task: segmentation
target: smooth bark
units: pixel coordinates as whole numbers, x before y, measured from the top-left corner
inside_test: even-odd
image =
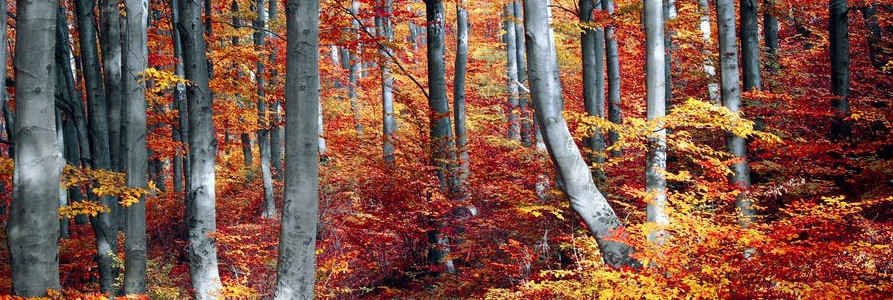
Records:
[[[521,137],[521,129],[519,117],[519,103],[518,94],[519,90],[518,83],[517,53],[516,46],[517,48],[515,33],[515,22],[510,18],[514,15],[511,5],[504,5],[505,15],[505,33],[503,37],[507,56],[506,65],[507,87],[508,88],[507,95],[508,112],[507,116],[508,126],[507,138],[513,141],[520,141]]]
[[[188,149],[187,141],[189,136],[188,123],[188,112],[186,94],[186,83],[178,82],[173,91],[173,102],[178,112],[178,117],[176,121],[178,126],[174,133],[173,137],[183,144],[184,149]],[[179,22],[179,7],[178,0],[170,0],[171,13],[173,52],[174,56],[177,60],[175,67],[175,75],[181,78],[185,78],[185,71],[183,63],[182,44],[179,30],[176,29]],[[175,191],[180,192],[185,192],[189,185],[190,163],[188,155],[178,149],[174,162],[174,180]],[[177,161],[180,161],[181,167],[177,168]]]
[[[716,4],[718,23],[718,40],[720,56],[721,96],[723,105],[731,111],[736,112],[740,111],[741,105],[741,93],[738,69],[738,50],[736,45],[735,14],[734,0],[717,0]],[[728,133],[726,137],[727,150],[742,161],[732,165],[731,184],[743,192],[736,199],[735,205],[743,216],[742,223],[746,223],[754,213],[752,202],[747,196],[745,192],[750,189],[750,182],[749,167],[746,160],[745,138]]]
[[[318,209],[318,150],[317,125],[319,90],[319,1],[288,0],[286,4],[287,43],[286,74],[286,128],[285,141],[286,145],[285,190],[282,212],[275,299],[312,299],[314,294],[315,272],[315,250],[317,231]]]
[[[711,102],[716,104],[720,104],[720,89],[719,85],[716,81],[716,70],[712,48],[713,42],[710,20],[710,15],[709,0],[698,0],[699,10],[700,15],[699,22],[699,27],[704,45],[702,52],[705,56],[703,64],[703,68],[707,77],[707,82],[708,96]]]
[[[774,1],[770,0],[764,0],[763,3],[764,7],[763,12],[763,23],[764,45],[766,49],[766,56],[767,60],[766,67],[767,71],[773,74],[777,72],[779,67],[779,63],[777,59],[777,53],[779,46],[779,26],[778,19],[774,14]]]
[[[376,33],[383,42],[380,46],[379,52],[381,57],[379,64],[381,81],[382,95],[382,118],[383,122],[382,137],[383,158],[386,166],[393,167],[395,163],[395,135],[397,130],[397,126],[394,109],[394,99],[393,88],[394,80],[391,74],[389,56],[390,50],[387,45],[393,38],[393,31],[390,17],[392,10],[393,0],[378,0],[379,9],[383,15],[376,18]]]
[[[607,76],[608,93],[607,97],[608,105],[608,118],[610,122],[617,124],[622,124],[621,98],[620,69],[618,43],[616,37],[616,29],[613,24],[605,28],[605,40]],[[614,5],[612,0],[602,0],[603,9],[610,15],[614,15]],[[613,131],[609,133],[609,142],[612,146],[619,141],[619,133]],[[616,149],[612,151],[611,155],[616,157],[622,156],[622,149]]]
[[[119,171],[124,167],[120,157],[122,120],[121,122],[121,109],[123,98],[123,90],[121,85],[122,75],[122,58],[121,21],[118,1],[110,0],[102,0],[100,10],[100,23],[101,28],[100,33],[101,56],[102,60],[106,99],[110,156],[111,165],[113,170]]]
[[[581,45],[583,91],[584,109],[589,117],[605,118],[605,71],[604,67],[605,49],[604,29],[600,27],[592,28],[587,26],[581,35],[580,41]],[[584,144],[591,153],[589,157],[590,163],[604,163],[605,140],[600,128],[594,128],[590,136],[584,140]],[[600,9],[593,0],[579,0],[579,19],[581,23],[591,26],[593,11]]]
[[[179,1],[179,20],[178,29],[182,41],[183,61],[185,69],[185,78],[191,82],[187,89],[189,139],[190,181],[186,198],[186,208],[185,221],[189,237],[188,253],[190,265],[190,277],[195,299],[216,299],[222,295],[222,287],[218,270],[217,249],[216,240],[208,235],[216,232],[215,164],[217,144],[213,123],[213,115],[211,93],[209,89],[209,73],[205,39],[201,30],[201,10],[197,1]]]
[[[650,122],[666,116],[666,85],[665,62],[666,58],[665,43],[664,19],[660,0],[645,0],[644,9],[646,44],[646,117]],[[648,233],[648,240],[658,244],[662,244],[666,234],[661,228],[669,224],[669,218],[666,211],[667,201],[667,184],[665,176],[667,159],[666,129],[661,124],[657,124],[655,129],[649,132],[648,137],[647,154],[645,160],[645,189],[649,196],[646,206],[646,220],[657,225],[658,229]]]
[[[618,235],[624,235],[625,230],[604,196],[598,189],[591,178],[588,167],[574,142],[562,113],[562,103],[557,58],[554,42],[549,31],[547,0],[526,0],[524,4],[527,57],[529,64],[530,88],[536,116],[547,149],[557,169],[559,184],[567,195],[575,212],[577,212],[597,241],[605,262],[613,267],[639,265],[630,255],[635,250],[629,245],[612,239]]]
[[[740,27],[741,59],[743,80],[743,91],[762,90],[762,82],[760,68],[760,51],[757,4],[757,0],[740,0],[740,17],[741,29]]]
[[[456,28],[457,32],[456,41],[456,54],[454,68],[454,114],[456,141],[457,168],[453,176],[456,183],[453,190],[456,200],[464,200],[467,195],[467,182],[469,174],[469,156],[467,148],[468,141],[466,123],[466,79],[468,55],[469,48],[468,41],[468,31],[469,27],[468,12],[465,8],[466,0],[461,0],[457,5],[457,15]]]
[[[511,2],[513,11],[515,26],[517,71],[518,83],[525,88],[519,89],[519,111],[521,119],[521,144],[529,148],[532,144],[531,139],[534,131],[533,118],[531,114],[531,110],[529,98],[529,93],[526,87],[528,80],[524,33],[523,20],[523,8],[520,0]]]
[[[266,105],[266,83],[264,77],[266,74],[266,67],[263,60],[258,60],[256,64],[256,88],[258,96],[257,107],[261,128],[257,132],[258,147],[260,154],[260,161],[263,189],[263,208],[261,215],[266,218],[271,218],[275,216],[277,212],[273,193],[272,176],[270,162],[271,162],[269,136],[270,132],[268,119],[269,111]],[[266,0],[258,0],[255,7],[257,15],[253,25],[257,29],[254,34],[254,46],[256,51],[261,52],[265,43],[266,33],[260,29],[266,28],[267,21]]]
[[[363,126],[361,122],[361,114],[358,96],[359,85],[358,81],[361,75],[360,70],[362,66],[362,62],[357,52],[359,49],[355,51],[351,51],[349,55],[349,77],[350,83],[348,87],[348,95],[350,103],[350,107],[353,114],[354,126],[358,137],[363,135]],[[351,33],[354,37],[359,38],[361,29],[359,23],[355,18],[351,22]],[[351,0],[351,14],[357,17],[360,7],[360,3],[356,0]]]
[[[831,94],[838,97],[831,102],[832,106],[836,111],[840,115],[833,126],[832,133],[832,138],[839,139],[843,139],[849,136],[850,124],[840,116],[848,114],[849,107],[848,99],[850,86],[850,67],[848,23],[848,8],[846,0],[830,0],[829,31],[830,52],[831,68]]]
[[[15,56],[16,98],[15,114],[18,118],[14,131],[15,153],[12,200],[6,229],[11,272],[12,294],[24,297],[46,297],[48,289],[57,290],[61,288],[59,280],[59,250],[57,242],[60,234],[58,210],[61,172],[65,162],[58,148],[54,112],[55,68],[57,1],[48,0],[19,0],[16,4],[18,10],[16,43],[18,51]]]
[[[5,83],[7,76],[7,68],[0,68],[0,79],[4,84],[0,88],[0,103],[2,103],[2,113],[4,129],[6,134],[6,139],[11,142],[13,138],[14,123],[12,114],[9,108],[7,94]],[[8,41],[7,31],[8,25],[6,19],[4,19],[0,28],[0,61],[7,62],[8,55],[7,50],[7,39]],[[0,16],[6,16],[7,12],[6,4],[6,0],[0,0]],[[14,144],[9,144],[7,150],[7,157],[12,158],[14,157]],[[4,207],[0,207],[0,212],[5,212]]]

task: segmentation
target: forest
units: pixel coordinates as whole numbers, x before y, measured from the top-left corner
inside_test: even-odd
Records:
[[[0,0],[6,28],[0,31],[0,74],[7,86],[0,93],[0,299],[891,299],[893,284],[893,0],[493,0]]]

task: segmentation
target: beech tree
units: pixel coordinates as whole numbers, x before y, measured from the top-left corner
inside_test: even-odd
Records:
[[[717,0],[716,4],[718,24],[718,41],[720,57],[721,97],[723,105],[733,112],[739,112],[741,107],[741,89],[738,72],[738,50],[736,45],[735,14],[734,0]],[[732,166],[731,184],[744,192],[750,188],[750,172],[746,157],[745,138],[728,133],[726,137],[727,150],[741,160]],[[754,212],[751,201],[745,193],[741,193],[736,199],[736,206],[744,217],[741,222],[745,224]]]
[[[188,135],[190,170],[190,184],[187,191],[185,221],[189,237],[188,253],[190,264],[190,277],[195,299],[216,299],[222,295],[222,285],[218,271],[217,247],[215,239],[208,235],[216,232],[215,165],[217,142],[213,125],[212,102],[209,87],[209,74],[205,40],[202,32],[201,9],[198,2],[181,0],[178,4],[179,16],[178,30],[182,41],[183,61],[185,69],[185,78],[193,84],[187,85],[188,117],[189,137]]]
[[[504,38],[506,53],[506,70],[508,94],[508,115],[507,119],[508,123],[508,132],[507,137],[511,140],[516,141],[520,141],[521,137],[521,127],[518,112],[520,107],[518,97],[519,89],[517,55],[516,47],[520,47],[516,42],[515,22],[513,19],[513,10],[510,4],[504,5],[505,31]]]
[[[600,27],[593,28],[591,23],[594,10],[600,10],[600,6],[596,6],[595,0],[579,0],[579,21],[585,26],[580,39],[582,52],[581,57],[583,68],[583,91],[584,109],[589,116],[604,118],[605,102],[605,73],[604,68],[605,48],[604,29]],[[592,151],[590,158],[591,162],[603,163],[604,159],[605,141],[600,129],[595,128],[592,136],[586,139],[585,145]]]
[[[132,188],[147,189],[148,154],[146,137],[147,133],[147,117],[146,86],[142,76],[148,65],[147,31],[148,15],[148,0],[126,0],[125,5],[126,9],[126,48],[124,60],[124,73],[122,77],[122,87],[127,99],[124,105],[124,114],[127,126],[125,135],[126,162],[125,167],[127,186]],[[147,255],[146,224],[146,198],[143,194],[139,201],[125,208],[125,267],[124,292],[128,294],[145,294],[147,290]]]
[[[286,4],[287,39],[286,80],[286,130],[285,188],[282,212],[277,272],[276,299],[312,299],[314,294],[315,272],[315,247],[316,243],[319,196],[317,126],[319,87],[319,1],[288,0]]]
[[[629,255],[634,251],[630,245],[615,240],[615,235],[624,233],[623,226],[604,196],[595,185],[580,151],[575,144],[562,114],[561,87],[559,77],[557,56],[553,39],[549,31],[549,13],[548,0],[528,0],[523,3],[525,19],[526,49],[529,71],[531,95],[535,109],[535,115],[547,149],[557,169],[557,177],[561,182],[560,186],[570,200],[572,208],[581,218],[597,241],[605,262],[616,267],[623,265],[632,266],[639,264]]]
[[[646,42],[646,114],[649,121],[665,117],[666,99],[665,49],[662,7],[660,0],[645,0],[644,7]],[[649,195],[646,208],[646,221],[655,223],[660,227],[668,225],[669,219],[666,211],[667,191],[667,185],[665,176],[667,152],[666,131],[662,124],[657,124],[655,129],[648,136],[647,154],[645,160],[645,188]],[[664,231],[656,230],[649,233],[648,239],[658,244],[663,242]]]
[[[382,94],[382,144],[383,158],[386,165],[393,167],[395,162],[394,151],[395,142],[394,137],[397,130],[397,126],[394,109],[394,97],[393,88],[394,80],[391,74],[389,57],[391,49],[387,46],[393,38],[393,31],[390,17],[392,10],[393,0],[377,0],[378,9],[383,13],[375,18],[377,36],[384,42],[380,44],[379,54],[381,58],[379,62]],[[336,57],[334,49],[332,58]]]
[[[273,188],[271,166],[271,145],[269,141],[270,131],[269,117],[268,119],[269,111],[266,104],[266,83],[264,77],[266,73],[266,67],[263,59],[258,59],[256,63],[256,70],[255,74],[256,82],[256,88],[258,96],[257,105],[259,119],[261,123],[261,128],[257,132],[257,141],[260,154],[260,161],[263,189],[263,205],[262,216],[266,218],[271,218],[275,216],[277,210],[273,193]],[[257,16],[253,24],[256,29],[254,35],[254,46],[256,51],[260,53],[265,43],[265,39],[267,34],[263,31],[266,27],[267,21],[266,0],[258,0],[255,5]]]
[[[850,86],[850,70],[848,14],[849,10],[846,0],[831,0],[829,6],[829,32],[831,71],[831,92],[836,98],[830,103],[838,115],[832,127],[832,139],[840,140],[849,137],[851,128],[850,122],[844,120],[849,111],[849,103],[848,99]]]
[[[13,177],[13,193],[6,230],[11,270],[12,291],[15,295],[25,297],[46,297],[49,290],[61,289],[59,278],[59,249],[57,244],[60,233],[58,209],[61,171],[65,163],[57,145],[54,112],[56,30],[57,2],[49,0],[19,0],[16,4],[17,9],[15,71],[16,102],[15,113],[18,118],[14,128],[15,156],[15,169]]]
[[[608,93],[607,97],[608,105],[608,119],[613,123],[618,124],[622,124],[621,108],[620,107],[621,101],[620,68],[618,44],[614,24],[605,28],[605,45],[606,57],[607,77]],[[610,15],[614,15],[614,5],[612,0],[601,0],[603,9]],[[619,134],[612,131],[609,135],[610,144],[613,145],[619,140]],[[614,149],[610,155],[617,157],[622,155],[622,149]]]
[[[466,78],[468,59],[468,32],[469,26],[468,13],[465,7],[465,1],[461,0],[457,5],[457,18],[456,25],[457,29],[456,44],[456,53],[454,69],[454,114],[456,141],[457,168],[453,175],[455,178],[456,185],[451,192],[454,193],[457,200],[461,200],[466,197],[467,189],[467,181],[469,173],[469,157],[467,147],[468,142],[466,120]]]
[[[758,21],[758,9],[757,0],[740,0],[740,22],[741,24],[740,35],[742,71],[743,77],[743,87],[744,91],[758,90],[762,89],[762,82],[760,72],[760,50]]]

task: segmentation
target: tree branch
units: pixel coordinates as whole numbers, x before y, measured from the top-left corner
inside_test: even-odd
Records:
[[[269,30],[265,28],[257,27],[252,25],[248,25],[236,24],[231,22],[223,21],[213,21],[213,23],[217,23],[224,24],[228,25],[234,28],[249,28],[255,30],[262,31],[270,34],[281,40],[286,40],[286,38],[280,35],[273,31]]]

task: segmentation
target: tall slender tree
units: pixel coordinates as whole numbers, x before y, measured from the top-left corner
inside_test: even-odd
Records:
[[[124,117],[127,125],[125,134],[126,162],[125,167],[127,186],[134,188],[147,189],[148,154],[146,137],[147,133],[147,112],[146,87],[142,75],[147,67],[148,52],[147,43],[148,0],[126,0],[126,47],[122,80],[122,87],[127,99],[124,105]],[[147,250],[146,227],[146,199],[144,194],[137,203],[132,204],[125,209],[125,267],[124,290],[126,294],[147,294]]]
[[[604,118],[605,100],[605,77],[604,68],[605,48],[604,29],[600,27],[593,27],[592,20],[593,10],[600,10],[600,6],[596,6],[595,0],[579,0],[579,17],[581,23],[586,25],[580,40],[582,53],[581,53],[583,69],[583,93],[584,107],[588,115],[592,117]],[[591,151],[590,162],[603,163],[605,158],[601,154],[605,149],[605,140],[600,129],[596,128],[590,137],[585,140],[585,146]]]
[[[741,92],[738,71],[738,50],[736,45],[735,14],[734,0],[717,0],[716,4],[718,24],[718,40],[720,56],[721,96],[723,105],[731,111],[736,112],[740,111],[741,103]],[[732,185],[746,192],[750,187],[749,167],[746,160],[745,138],[728,133],[726,137],[727,150],[741,160],[732,166],[733,173],[730,179]],[[754,213],[751,200],[742,192],[736,200],[736,206],[744,217],[741,222],[745,224]]]
[[[54,117],[55,63],[54,63],[57,8],[57,2],[52,0],[18,0],[16,6],[18,10],[16,44],[17,52],[15,56],[16,94],[16,117],[14,140],[16,145],[13,193],[8,223],[6,227],[11,270],[12,291],[16,296],[29,297],[46,297],[48,289],[59,290],[59,249],[57,244],[60,233],[58,212],[59,204],[60,177],[64,162],[57,144]]]
[[[216,139],[213,122],[211,93],[209,89],[209,73],[205,39],[202,33],[201,10],[198,1],[182,1],[178,2],[179,16],[178,30],[182,41],[183,61],[185,69],[185,78],[191,82],[187,89],[189,138],[190,182],[187,193],[185,221],[189,236],[188,254],[190,263],[190,278],[196,299],[215,299],[221,296],[222,288],[218,267],[216,240],[208,235],[216,231],[215,165],[216,153]]]
[[[665,62],[666,58],[664,36],[664,18],[662,12],[662,5],[660,0],[645,0],[644,9],[646,41],[646,114],[649,121],[665,117],[666,91]],[[657,128],[653,130],[648,138],[647,154],[645,164],[645,190],[650,194],[646,208],[646,221],[655,223],[660,227],[669,225],[669,218],[666,211],[667,192],[666,179],[664,174],[666,170],[666,130],[662,124],[656,124]],[[648,239],[658,244],[662,244],[664,230],[656,230],[648,234]]]
[[[713,102],[719,104],[720,98],[719,84],[716,81],[716,68],[714,62],[714,58],[710,46],[712,46],[713,40],[710,22],[710,15],[709,0],[698,0],[698,7],[700,15],[699,22],[699,28],[701,32],[701,36],[705,46],[702,51],[704,53],[705,57],[703,64],[703,68],[708,78],[707,86],[709,99]]]
[[[777,53],[779,46],[779,26],[778,19],[774,14],[775,5],[773,0],[763,0],[763,23],[764,45],[766,49],[767,59],[766,68],[769,73],[776,73],[779,67],[777,57]]]
[[[607,76],[608,94],[607,98],[608,104],[608,118],[612,123],[621,124],[622,120],[620,104],[621,104],[621,97],[619,52],[615,26],[612,24],[605,28],[605,41]],[[614,15],[614,5],[612,0],[601,0],[604,10],[610,15]],[[611,146],[619,141],[619,134],[612,131],[609,135],[609,139]],[[622,149],[614,149],[610,155],[617,157],[622,155]]]
[[[188,120],[186,92],[186,83],[178,82],[173,91],[173,101],[174,105],[178,111],[178,117],[176,121],[178,129],[173,132],[173,137],[175,141],[184,142],[188,141],[189,132],[188,127]],[[185,71],[183,63],[182,44],[179,30],[177,30],[179,22],[179,7],[178,0],[170,0],[172,33],[172,45],[174,57],[177,61],[175,64],[175,75],[181,78],[185,78]],[[188,155],[187,155],[179,149],[174,161],[174,183],[175,191],[180,192],[185,192],[189,185],[190,164]],[[178,160],[182,166],[177,166]],[[184,143],[185,147],[189,147]],[[178,182],[180,185],[178,189]]]
[[[382,91],[382,118],[383,122],[382,137],[383,157],[386,165],[393,166],[395,162],[394,149],[395,143],[394,136],[397,130],[397,125],[394,110],[394,101],[393,86],[394,80],[390,72],[390,63],[389,58],[390,48],[387,46],[393,38],[393,33],[390,15],[392,11],[393,0],[376,0],[382,15],[375,18],[377,35],[385,43],[381,43],[379,51],[381,59],[379,63]]]
[[[524,21],[527,40],[526,44],[530,81],[530,89],[536,116],[547,149],[557,169],[557,176],[562,188],[571,202],[571,206],[579,215],[597,241],[605,262],[615,267],[623,265],[632,266],[639,264],[630,255],[634,251],[631,246],[615,239],[615,235],[624,233],[623,226],[604,196],[594,184],[587,165],[575,144],[562,114],[562,104],[557,55],[548,22],[549,9],[547,0],[526,0],[523,4],[525,17]]]
[[[527,84],[527,69],[524,31],[523,22],[523,8],[520,0],[511,2],[513,10],[515,29],[516,60],[518,73],[519,94],[518,99],[521,121],[521,144],[529,148],[532,144],[531,139],[533,132],[533,119],[531,112],[528,90],[525,88]]]
[[[312,299],[314,294],[315,272],[315,249],[317,230],[318,208],[318,150],[317,125],[319,89],[319,0],[288,0],[286,4],[287,47],[286,70],[286,141],[285,193],[282,212],[275,299]]]
[[[506,70],[508,93],[508,114],[507,118],[508,124],[508,130],[507,137],[511,140],[516,141],[520,141],[521,137],[521,127],[518,113],[520,108],[518,99],[519,87],[517,61],[517,48],[515,33],[515,22],[513,19],[513,7],[509,4],[504,5],[505,30],[504,39],[507,58],[506,63]]]
[[[277,211],[273,194],[272,174],[270,163],[271,159],[269,137],[270,133],[269,126],[269,111],[266,104],[266,83],[264,78],[266,74],[266,67],[263,60],[259,59],[256,63],[256,87],[258,96],[257,105],[258,112],[262,127],[257,132],[258,147],[260,154],[260,161],[263,189],[263,207],[262,216],[266,218],[270,218],[274,217]],[[266,27],[267,21],[266,0],[257,0],[255,7],[257,15],[253,25],[257,29],[254,34],[254,46],[256,51],[261,52],[265,43],[266,33],[263,31]]]
[[[355,131],[356,130],[357,136],[361,136],[363,133],[363,126],[361,122],[361,114],[359,101],[358,97],[359,83],[358,81],[361,75],[360,69],[363,65],[358,52],[361,50],[358,48],[349,53],[349,77],[350,83],[348,87],[348,95],[350,103],[350,107],[353,114]],[[351,21],[351,35],[355,38],[359,38],[360,32],[360,25],[356,18]],[[360,8],[360,3],[356,0],[351,0],[351,4],[350,11],[353,16],[357,16]]]
[[[457,30],[456,43],[456,53],[454,69],[454,115],[456,139],[456,143],[457,169],[454,173],[456,185],[452,188],[457,200],[461,200],[465,198],[467,193],[466,185],[469,174],[469,156],[467,148],[468,141],[466,123],[466,79],[468,55],[468,12],[465,8],[466,0],[461,0],[457,5],[457,17],[456,26]]]

